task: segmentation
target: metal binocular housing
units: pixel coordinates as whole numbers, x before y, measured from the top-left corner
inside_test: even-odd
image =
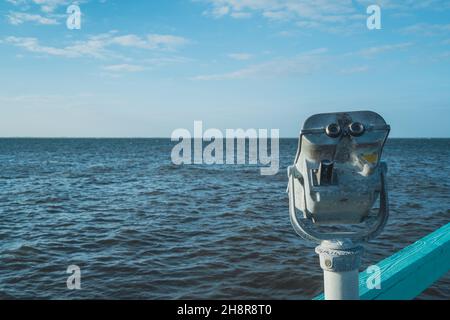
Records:
[[[315,115],[306,120],[300,135],[298,149],[293,166],[288,168],[289,184],[288,188],[290,217],[292,224],[297,233],[306,239],[318,242],[326,240],[347,239],[362,241],[366,241],[374,237],[383,229],[389,215],[386,182],[387,165],[380,161],[383,149],[391,128],[381,116],[374,112],[368,111],[357,112],[330,113]],[[365,223],[377,199],[381,202],[375,222],[360,230],[352,232],[346,231],[321,232],[317,231],[319,226],[359,225]]]

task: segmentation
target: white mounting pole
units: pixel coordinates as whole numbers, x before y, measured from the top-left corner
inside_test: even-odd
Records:
[[[320,257],[320,262],[321,266],[324,271],[324,288],[325,300],[359,300],[359,270],[362,251],[362,247],[354,244],[348,240],[341,241],[337,240],[333,241],[324,241],[316,250]]]
[[[325,300],[359,300],[359,289],[358,276],[359,274],[357,270],[346,272],[338,272],[324,271],[324,284]]]

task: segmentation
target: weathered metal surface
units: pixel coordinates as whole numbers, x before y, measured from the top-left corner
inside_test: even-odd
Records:
[[[299,141],[299,146],[294,165],[288,168],[289,213],[292,225],[298,234],[308,240],[322,243],[316,250],[320,257],[321,266],[324,271],[324,279],[325,297],[330,300],[341,299],[359,299],[358,274],[363,247],[352,244],[352,240],[365,241],[377,235],[383,228],[389,215],[387,191],[385,180],[387,165],[380,162],[382,151],[390,130],[390,128],[379,114],[368,111],[342,113],[321,114],[310,117],[305,123]],[[380,206],[376,222],[371,225],[366,225],[365,231],[321,232],[310,225],[353,225],[363,223],[369,215],[374,203],[380,197]],[[303,215],[302,219],[297,219],[297,213]]]
[[[361,257],[363,250],[362,246],[353,244],[351,241],[324,241],[321,245],[316,248],[316,253],[319,254],[321,267],[324,271],[335,272],[345,272],[347,271],[358,270],[360,266]]]
[[[355,300],[359,299],[358,275],[358,270],[360,266],[361,257],[363,250],[362,246],[355,244],[348,240],[338,240],[334,241],[324,241],[316,249],[316,253],[318,253],[320,258],[320,264],[324,272],[324,292],[326,300]]]
[[[382,117],[372,112],[360,111],[362,112],[353,112],[315,115],[306,120],[302,133],[300,145],[295,164],[296,168],[304,178],[304,184],[297,182],[296,208],[302,211],[306,218],[310,218],[317,224],[361,223],[367,217],[381,190],[381,175],[379,162],[384,144],[388,134],[389,128]],[[332,164],[332,172],[327,172],[331,178],[322,183],[323,161]],[[381,128],[378,130],[367,130],[355,136],[351,128],[355,123],[364,128]],[[340,135],[329,135],[330,126],[339,128]]]
[[[358,273],[357,269],[352,271],[342,272],[336,272],[324,271],[324,280],[325,300],[359,300]]]
[[[365,241],[378,234],[383,227],[388,217],[388,200],[385,181],[388,166],[380,161],[383,147],[389,133],[390,128],[381,116],[373,112],[365,111],[327,114],[321,114],[310,117],[305,123],[299,141],[299,146],[294,165],[288,169],[289,183],[288,191],[290,201],[289,205],[291,222],[297,233],[306,239],[318,242],[325,240],[347,239]],[[365,222],[378,197],[381,201],[376,222],[361,232],[319,232],[308,227],[310,222],[318,226],[325,225],[361,224]],[[298,219],[297,215],[303,218]]]

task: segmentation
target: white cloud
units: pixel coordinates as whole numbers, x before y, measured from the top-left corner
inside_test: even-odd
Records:
[[[289,12],[285,11],[266,11],[262,13],[263,16],[269,19],[274,20],[285,20],[291,18],[292,16]]]
[[[60,7],[64,6],[66,7],[72,4],[78,4],[89,1],[87,0],[80,0],[76,1],[70,0],[5,0],[13,5],[21,7],[23,9],[28,9],[32,6],[38,6],[42,12],[49,13],[53,12]]]
[[[42,25],[55,25],[60,24],[59,20],[65,18],[66,8],[72,4],[80,4],[88,2],[90,0],[80,0],[76,1],[72,0],[5,0],[9,3],[15,6],[20,11],[15,11],[7,15],[6,16],[8,22],[14,25],[19,25],[28,22],[33,22]],[[59,10],[58,14],[54,12]],[[37,14],[36,10],[40,11]]]
[[[145,37],[141,37],[132,34],[121,36],[115,36],[113,32],[89,37],[86,41],[77,41],[70,45],[63,47],[46,46],[41,44],[37,38],[17,37],[11,36],[4,39],[4,42],[24,49],[31,52],[69,58],[87,57],[102,58],[118,57],[118,55],[112,51],[112,47],[131,47],[149,50],[163,51],[166,50],[173,50],[189,41],[185,38],[169,35],[162,35],[152,34]]]
[[[20,12],[11,12],[11,13],[7,15],[8,20],[10,24],[17,25],[19,25],[25,22],[35,22],[36,24],[47,25],[55,25],[59,24],[57,20],[56,19],[44,17],[38,14],[32,14]]]
[[[193,62],[194,60],[192,59],[180,56],[158,56],[160,57],[156,57],[145,59],[143,59],[142,62],[152,67],[158,67],[170,65],[175,64],[179,64]]]
[[[396,0],[358,0],[358,3],[367,6],[374,4],[378,4],[381,8],[385,9],[400,10],[407,11],[414,10],[418,10],[432,8],[438,8],[438,10],[444,10],[450,8],[450,3],[446,0],[423,0],[419,1],[415,0],[404,0],[400,1]]]
[[[126,64],[119,64],[115,65],[111,65],[103,67],[103,68],[105,71],[116,72],[125,72],[132,73],[144,71],[145,69],[143,66]]]
[[[329,16],[342,16],[342,20],[345,16],[356,12],[351,0],[318,0],[314,1],[306,0],[206,0],[210,5],[210,9],[205,11],[213,16],[218,17],[228,15],[232,16],[237,13],[242,14],[249,14],[253,12],[260,14],[266,18],[279,20],[294,19],[322,20]]]
[[[218,18],[226,15],[230,13],[230,11],[229,7],[225,6],[215,6],[209,13],[214,17]],[[208,12],[205,12],[205,14],[208,14]]]
[[[293,21],[297,26],[311,28],[321,28],[338,23],[343,27],[351,28],[350,23],[360,22],[365,23],[366,16],[365,7],[375,3],[379,4],[383,10],[395,10],[399,13],[409,12],[413,10],[419,10],[431,8],[440,8],[443,10],[450,8],[450,3],[446,0],[426,0],[422,1],[412,0],[404,0],[402,1],[390,0],[283,0],[192,0],[207,3],[209,7],[204,13],[216,18],[227,16],[235,17],[249,16],[253,14],[259,15],[271,20]]]
[[[340,70],[340,73],[345,74],[350,74],[363,73],[369,71],[369,67],[367,66],[358,66],[354,67],[346,68]]]
[[[8,2],[12,4],[17,6],[19,5],[23,5],[27,3],[27,0],[5,0]]]
[[[26,37],[27,38],[21,37],[17,37],[11,36],[4,39],[4,43],[11,44],[18,47],[26,49],[28,51],[35,53],[40,53],[57,56],[71,57],[71,58],[80,56],[79,52],[69,50],[66,48],[59,48],[47,46],[43,46],[39,44],[39,42],[36,38]]]
[[[433,24],[423,23],[419,23],[414,25],[412,25],[404,28],[401,30],[405,33],[414,34],[418,34],[428,36],[433,36],[445,34],[446,36],[450,31],[450,24]]]
[[[47,12],[52,12],[57,8],[60,6],[67,6],[72,2],[69,0],[32,0],[34,3],[40,6],[42,11]]]
[[[414,45],[409,42],[407,43],[390,44],[365,48],[359,51],[336,56],[328,54],[328,49],[322,48],[303,53],[293,57],[287,58],[278,58],[267,61],[263,63],[250,65],[244,68],[225,73],[207,74],[199,75],[191,78],[191,80],[202,81],[217,81],[222,80],[274,78],[293,77],[303,76],[312,74],[322,69],[332,61],[338,65],[336,58],[340,57],[357,56],[365,58],[370,58],[383,53],[405,49]],[[366,65],[355,66],[335,69],[336,72],[347,75],[367,72],[371,69]]]
[[[190,41],[185,38],[177,36],[169,35],[153,34],[151,34],[147,36],[146,40],[148,44],[148,49],[164,49],[173,50],[179,47],[189,43],[189,42]]]
[[[230,53],[232,54],[228,54],[228,57],[232,59],[242,61],[251,59],[253,56],[252,54],[246,53]]]
[[[131,34],[131,35],[118,36],[111,39],[111,43],[126,47],[132,47],[145,49],[156,50],[174,50],[190,42],[185,38],[177,36],[170,35],[152,34],[142,37],[135,35]]]
[[[229,15],[232,17],[238,19],[242,19],[249,18],[253,15],[251,13],[247,12],[233,12]]]
[[[130,35],[118,36],[114,37],[111,41],[116,44],[126,47],[129,47],[144,48],[147,46],[147,42],[145,40],[138,36],[133,34],[128,34]]]
[[[290,58],[280,58],[268,61],[264,63],[252,65],[235,71],[219,74],[201,75],[191,78],[191,80],[206,81],[231,80],[235,79],[258,78],[268,78],[281,77],[298,76],[310,74],[314,71],[321,67],[324,59],[323,54],[327,52],[327,48],[321,48]]]
[[[365,57],[372,57],[379,54],[391,51],[399,50],[407,48],[412,46],[414,44],[409,42],[407,43],[392,44],[379,46],[370,47],[363,49],[357,52],[356,54]]]

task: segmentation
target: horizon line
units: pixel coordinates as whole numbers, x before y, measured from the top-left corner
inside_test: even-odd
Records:
[[[152,136],[146,137],[132,136],[128,136],[130,137],[124,136],[120,137],[120,136],[114,137],[116,136],[107,137],[97,136],[99,137],[91,136],[85,136],[87,137],[79,136],[53,136],[55,137],[49,136],[9,136],[11,137],[5,136],[0,136],[0,139],[166,139],[171,140],[171,137],[164,137]],[[435,136],[437,137],[388,137],[388,139],[450,139],[450,137],[441,137]],[[279,137],[279,139],[300,139],[297,135],[296,137]],[[224,137],[223,139],[225,140],[228,138]],[[193,139],[195,138],[190,138]]]

